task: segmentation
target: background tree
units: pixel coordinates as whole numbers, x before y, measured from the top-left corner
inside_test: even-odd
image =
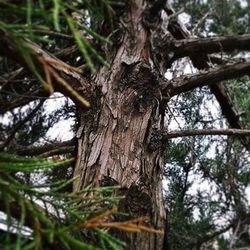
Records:
[[[243,7],[239,1],[219,1],[189,1],[173,1],[173,6],[179,11],[175,13],[169,1],[104,1],[57,1],[0,1],[1,12],[0,33],[1,73],[1,99],[0,108],[3,119],[1,125],[1,150],[27,156],[38,155],[45,157],[72,154],[76,160],[70,169],[53,175],[50,181],[55,181],[54,176],[78,176],[73,185],[73,191],[77,192],[86,187],[121,186],[117,193],[123,196],[117,208],[128,217],[118,216],[119,220],[147,217],[146,225],[159,230],[166,228],[165,235],[148,233],[140,234],[114,233],[126,242],[129,249],[200,249],[214,239],[224,247],[243,246],[249,244],[249,235],[247,231],[249,208],[245,198],[246,189],[249,184],[248,156],[249,146],[249,79],[232,80],[248,75],[250,67],[247,57],[250,46],[250,35],[246,34],[249,21],[248,4]],[[73,140],[47,142],[47,131],[61,119],[73,118],[75,122],[72,128]],[[50,114],[47,110],[49,98],[61,98],[57,95],[50,96],[56,90],[73,101],[66,99],[60,107]],[[190,191],[195,183],[194,174],[212,188],[211,195],[203,190]],[[168,184],[167,201],[168,209],[165,208],[161,182],[164,171]],[[227,241],[219,236],[230,229],[235,241]],[[221,109],[221,114],[214,114],[213,107],[217,99]],[[192,135],[192,139],[173,140],[169,139]],[[182,20],[183,12],[189,20],[185,28]],[[237,140],[218,135],[239,136]],[[226,221],[225,225],[218,221],[223,215]],[[179,129],[171,130],[175,122]],[[202,135],[217,135],[216,137],[206,137]],[[190,74],[184,73],[189,68]]]

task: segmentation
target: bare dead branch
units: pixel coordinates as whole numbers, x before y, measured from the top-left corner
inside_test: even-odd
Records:
[[[61,60],[68,60],[69,56],[71,58],[76,58],[77,55],[79,55],[79,48],[75,45],[62,49],[54,54],[54,56],[60,59]]]
[[[218,135],[237,136],[245,136],[250,137],[250,130],[234,129],[201,129],[199,130],[185,130],[167,131],[165,130],[161,132],[162,138],[163,141],[174,138],[181,137],[191,136],[208,135]]]
[[[168,17],[170,21],[176,18],[185,11],[185,8],[182,8],[176,12]]]
[[[75,148],[75,146],[60,146],[62,147],[52,149],[48,151],[38,155],[40,157],[44,157],[44,158],[57,155],[69,154],[74,152]]]
[[[194,75],[190,77],[186,76],[175,79],[171,81],[172,86],[171,87],[169,95],[172,96],[185,92],[189,91],[195,88],[200,87],[207,85],[209,86],[218,83],[222,81],[228,80],[244,76],[244,75],[249,74],[250,70],[250,62],[244,62],[242,63],[237,63],[230,65],[221,66],[209,71],[195,75]],[[167,90],[169,87],[169,82],[166,82],[166,86]],[[164,87],[163,89],[163,94],[164,92]]]
[[[190,34],[188,30],[186,28],[182,23],[177,20],[179,19],[172,19],[171,22],[169,22],[168,28],[169,32],[173,35],[175,39],[180,40],[180,39],[184,39],[188,38]],[[169,2],[168,2],[165,7],[164,9],[168,16],[176,15],[175,14],[176,12],[174,10]]]
[[[37,112],[42,106],[45,100],[41,100],[39,104],[22,120],[15,126],[8,137],[3,143],[4,144],[0,145],[0,151],[2,151],[10,142],[14,137],[18,130],[20,130],[26,122],[30,120]]]
[[[19,69],[13,71],[0,76],[1,81],[0,82],[0,86],[2,86],[8,83],[14,81],[12,80],[17,80],[17,77],[20,78],[24,72],[23,68],[19,68]],[[22,78],[21,78],[22,80],[24,79]]]
[[[51,36],[56,38],[60,38],[68,40],[74,41],[74,37],[71,35],[69,35],[53,31],[49,30],[35,29],[34,28],[33,32],[39,34]]]
[[[237,51],[235,50],[243,51],[250,50],[250,34],[244,34],[246,35],[234,36],[228,36],[216,37],[202,38],[186,39],[178,41],[170,41],[169,45],[167,45],[169,50],[173,51],[175,59],[187,56],[191,56],[195,54],[204,53],[209,53],[228,52]]]
[[[204,23],[208,16],[211,16],[213,13],[213,11],[207,11],[209,12],[205,13],[197,23],[193,29],[192,32],[192,34],[196,34],[203,23]]]
[[[0,115],[1,115],[15,108],[26,105],[32,101],[39,99],[47,99],[48,95],[48,92],[41,88],[39,88],[39,89],[26,92],[26,93],[18,95],[17,97],[7,102],[5,101],[1,101],[0,104]]]

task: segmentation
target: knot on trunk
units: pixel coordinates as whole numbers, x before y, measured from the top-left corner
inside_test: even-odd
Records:
[[[165,145],[163,141],[163,137],[159,130],[154,129],[151,133],[150,138],[149,149],[153,151],[154,151],[160,148],[163,148]]]
[[[123,86],[128,87],[132,87],[135,89],[142,88],[146,89],[153,86],[155,87],[159,85],[158,77],[157,76],[156,72],[153,71],[151,67],[147,62],[144,61],[135,63],[129,65],[124,63],[125,64],[125,68],[122,74],[122,81],[120,82]]]
[[[103,176],[103,177],[100,182],[100,185],[101,187],[105,187],[118,186],[119,184],[117,181],[109,176]]]
[[[133,185],[128,189],[126,191],[125,198],[119,201],[119,211],[127,214],[132,218],[137,218],[143,216],[148,216],[151,214],[152,208],[152,201],[150,195],[145,192],[143,192],[141,188],[137,185]]]
[[[142,22],[145,28],[152,30],[153,30],[159,25],[160,21],[160,14],[158,13],[156,14],[149,10],[145,10],[142,17]]]
[[[132,107],[141,113],[145,111],[149,105],[152,105],[156,100],[161,99],[159,80],[157,73],[152,70],[150,65],[143,61],[144,62],[139,62],[135,64],[128,65],[126,64],[125,68],[122,74],[122,79],[120,83],[125,90],[130,90],[126,92],[126,96],[124,99],[124,109],[129,108],[129,111]]]

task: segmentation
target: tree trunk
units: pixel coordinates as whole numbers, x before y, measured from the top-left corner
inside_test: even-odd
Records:
[[[165,212],[162,193],[163,145],[150,145],[150,136],[155,129],[161,129],[163,124],[163,116],[160,111],[160,95],[158,79],[159,74],[152,70],[149,45],[150,34],[144,27],[141,21],[144,8],[143,1],[135,1],[136,3],[131,4],[123,24],[125,31],[120,45],[110,52],[109,57],[114,54],[110,69],[103,66],[93,78],[93,85],[95,89],[96,97],[92,102],[92,109],[81,114],[81,123],[77,134],[78,138],[78,152],[75,175],[80,176],[74,184],[74,190],[77,191],[89,185],[94,187],[103,186],[119,185],[125,197],[119,204],[119,210],[128,213],[132,219],[143,216],[149,217],[149,225],[158,229],[163,229],[165,221]],[[162,249],[164,235],[143,233],[137,234],[119,233],[121,238],[127,243],[129,249]]]

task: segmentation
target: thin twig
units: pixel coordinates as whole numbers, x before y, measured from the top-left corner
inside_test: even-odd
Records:
[[[209,16],[213,14],[213,11],[208,11],[208,12],[204,14],[206,15],[203,15],[201,19],[200,19],[193,29],[191,33],[194,34],[196,34],[198,30],[205,21],[207,18]]]
[[[33,117],[42,106],[45,100],[41,100],[37,106],[21,121],[17,124],[13,130],[5,141],[0,147],[0,151],[2,151],[11,141],[12,140],[19,129],[22,128],[23,125]]]
[[[169,131],[165,131],[165,130],[161,132],[162,138],[162,140],[165,140],[180,137],[190,136],[209,135],[219,135],[238,136],[250,136],[250,130],[246,129],[200,129],[198,130],[187,130]]]

